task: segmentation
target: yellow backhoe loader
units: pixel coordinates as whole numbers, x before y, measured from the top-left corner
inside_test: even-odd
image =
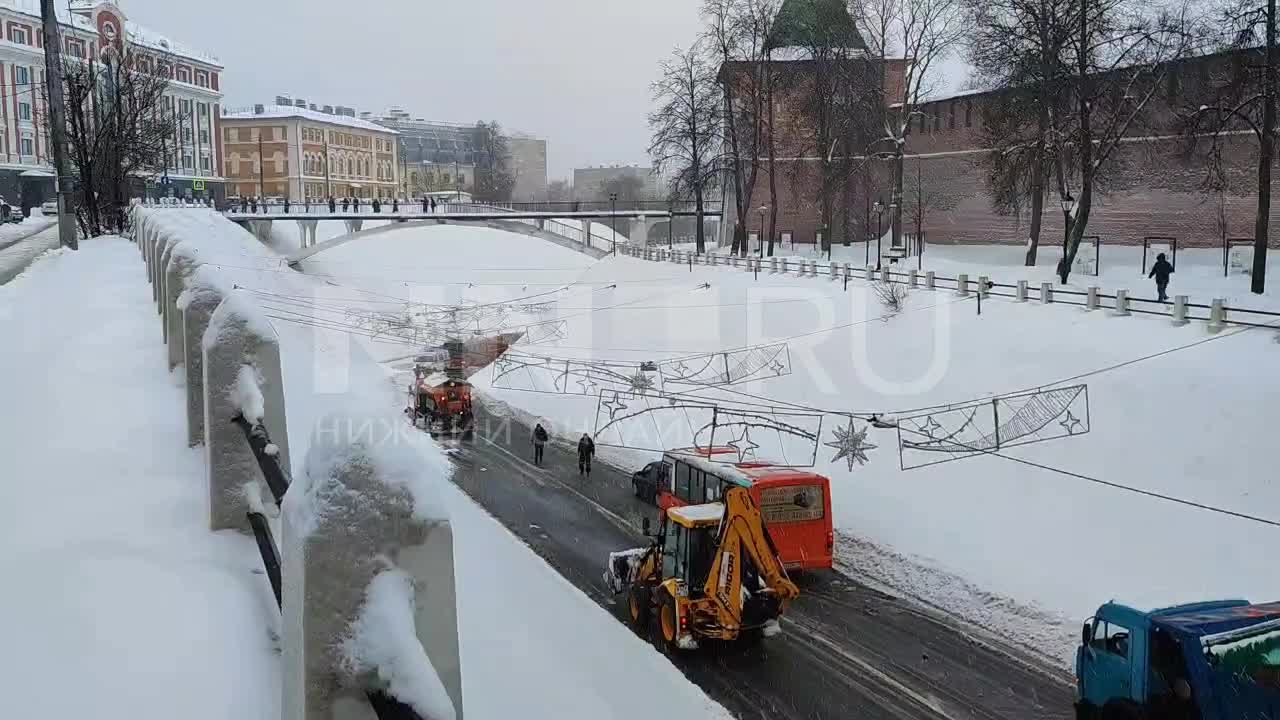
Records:
[[[615,593],[626,593],[629,618],[642,631],[652,627],[656,641],[668,649],[694,649],[702,639],[753,641],[780,632],[778,621],[787,604],[799,595],[798,589],[787,576],[755,504],[746,488],[730,487],[719,502],[668,508],[650,546],[610,554],[605,579]],[[646,518],[645,535],[650,535]]]

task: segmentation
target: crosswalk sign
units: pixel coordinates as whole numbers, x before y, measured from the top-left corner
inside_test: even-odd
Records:
[[[193,190],[197,191],[201,191],[205,190],[205,182],[199,179],[195,179],[193,182]]]

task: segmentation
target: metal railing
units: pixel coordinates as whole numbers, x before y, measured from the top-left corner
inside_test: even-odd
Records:
[[[266,428],[260,423],[251,423],[242,415],[237,414],[232,420],[244,433],[247,442],[252,450],[264,480],[270,490],[275,504],[279,509],[290,484],[290,477],[280,464],[278,456],[269,449],[272,445]],[[263,566],[274,594],[278,610],[282,610],[282,574],[279,550],[272,533],[270,522],[263,512],[251,508],[246,514],[255,538],[263,562]],[[411,707],[381,690],[366,690],[365,694],[379,720],[422,720],[421,716]]]

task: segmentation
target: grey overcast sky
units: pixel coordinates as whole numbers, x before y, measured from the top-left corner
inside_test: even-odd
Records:
[[[649,84],[656,76],[658,63],[677,46],[690,44],[699,30],[698,0],[476,0],[428,2],[420,0],[369,0],[339,3],[296,0],[220,0],[211,4],[180,0],[116,0],[127,17],[174,40],[217,56],[225,66],[222,87],[229,108],[273,101],[277,94],[376,112],[398,104],[417,117],[465,123],[495,119],[506,128],[532,133],[548,140],[548,171],[551,179],[569,177],[573,167],[618,163],[647,164]]]

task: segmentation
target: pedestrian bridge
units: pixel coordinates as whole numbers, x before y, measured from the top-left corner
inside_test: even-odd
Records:
[[[317,223],[322,220],[345,222],[348,235],[362,231],[365,221],[391,221],[397,223],[480,223],[518,232],[532,232],[552,241],[568,241],[571,247],[596,255],[615,252],[617,243],[624,242],[640,246],[647,245],[650,229],[659,222],[672,222],[674,218],[700,215],[696,210],[655,209],[599,210],[515,209],[507,206],[470,203],[441,205],[434,211],[419,204],[387,204],[376,209],[366,205],[344,209],[339,205],[313,203],[301,205],[260,205],[246,212],[244,208],[225,211],[224,216],[250,231],[263,242],[269,240],[272,222],[293,220],[298,223],[303,247],[288,258],[292,264],[349,238],[344,237],[320,243],[316,239]],[[703,208],[702,216],[718,217],[719,209]]]

